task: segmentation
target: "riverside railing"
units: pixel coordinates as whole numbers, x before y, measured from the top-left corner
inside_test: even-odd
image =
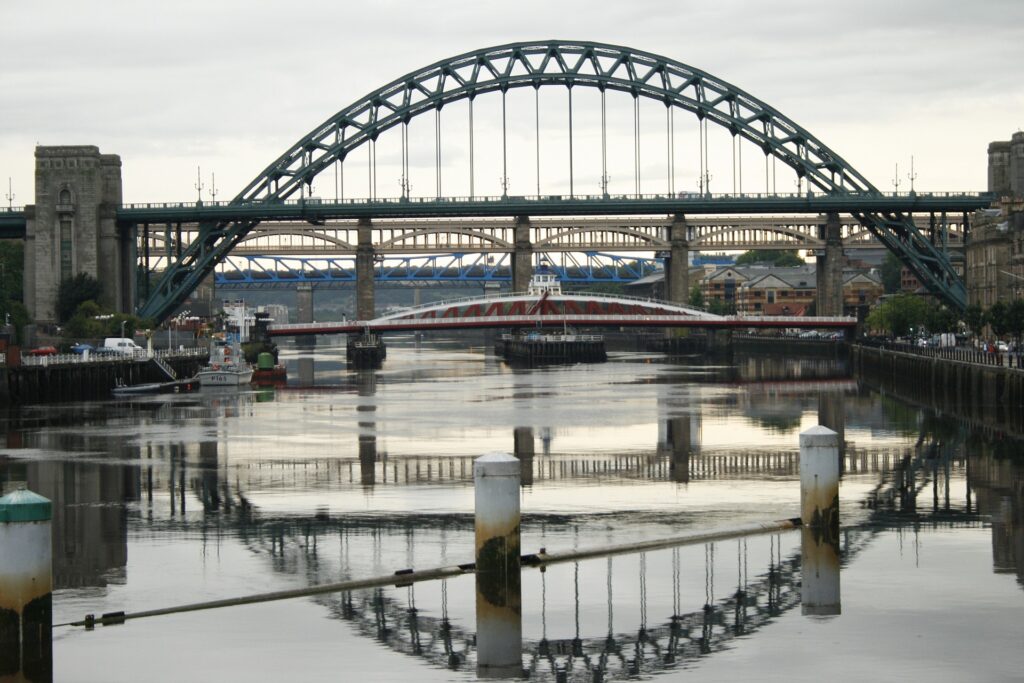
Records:
[[[876,348],[919,356],[942,359],[979,365],[1024,369],[1024,358],[1019,353],[1003,352],[989,352],[974,348],[956,347],[924,347],[913,344],[873,340],[863,340],[858,343],[867,348]]]
[[[161,360],[181,358],[193,358],[206,356],[209,352],[206,347],[194,347],[192,348],[155,350],[151,355],[145,351],[132,354],[120,353],[87,353],[79,354],[71,353],[36,356],[25,354],[21,355],[21,366],[47,366],[93,364],[115,362],[131,362],[156,358]],[[0,364],[7,365],[7,354],[0,354]]]

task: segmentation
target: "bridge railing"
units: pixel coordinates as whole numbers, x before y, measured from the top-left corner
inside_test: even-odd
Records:
[[[539,295],[522,292],[504,292],[441,300],[404,308],[381,317],[389,319],[393,316],[399,316],[432,309],[474,303],[491,302],[495,300],[514,301],[525,299],[532,301],[536,301],[540,299]],[[584,292],[564,292],[560,295],[552,295],[552,298],[567,297],[590,299],[602,301],[625,301],[685,309],[700,313],[708,313],[704,307],[676,303],[656,299],[617,294],[611,295],[602,295],[588,294]]]
[[[382,318],[369,321],[345,321],[275,324],[268,326],[269,332],[286,333],[293,332],[314,333],[318,330],[329,331],[345,328],[356,330],[384,325],[395,328],[419,329],[428,324],[440,327],[447,324],[466,323],[467,318]],[[851,326],[856,325],[856,318],[835,316],[827,317],[749,316],[729,316],[707,320],[697,319],[697,322],[716,323],[735,323],[738,328],[746,325],[757,326],[764,323],[779,327]],[[539,316],[523,314],[494,316],[479,319],[498,326],[542,322],[553,324],[593,324],[596,315],[580,314],[555,314]],[[621,314],[599,316],[617,322],[648,323],[652,326],[670,325],[680,319],[670,313],[647,315]]]
[[[35,356],[25,354],[21,356],[21,365],[28,366],[74,365],[115,362],[134,362],[151,358],[146,351],[132,353],[98,353],[80,354],[70,353]],[[183,349],[169,349],[155,350],[152,357],[162,360],[205,357],[210,352],[202,346]],[[6,364],[6,354],[4,354],[0,363]]]
[[[746,199],[759,200],[786,200],[821,197],[910,199],[917,198],[988,198],[991,193],[981,192],[862,192],[850,191],[841,193],[811,191],[797,193],[765,193],[761,192],[721,193],[699,193],[695,192],[657,193],[578,194],[570,195],[486,195],[482,196],[342,198],[334,199],[314,198],[279,200],[251,200],[236,203],[232,201],[137,203],[122,204],[120,208],[127,210],[200,208],[234,208],[246,206],[283,206],[306,207],[378,204],[383,205],[420,204],[438,205],[474,203],[587,201],[606,201],[693,200],[705,201]]]

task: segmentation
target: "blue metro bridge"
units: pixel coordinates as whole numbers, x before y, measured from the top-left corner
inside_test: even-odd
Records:
[[[0,233],[26,237],[26,302],[37,321],[51,317],[58,280],[92,268],[104,283],[107,304],[160,321],[169,318],[255,228],[265,221],[290,222],[312,234],[332,220],[353,220],[358,318],[373,319],[373,266],[384,241],[374,222],[399,218],[432,221],[503,217],[516,221],[511,239],[493,239],[485,226],[472,229],[485,251],[510,254],[513,291],[524,291],[530,279],[534,254],[532,218],[657,216],[670,218],[657,239],[665,256],[666,299],[683,303],[688,295],[687,260],[695,215],[767,216],[796,213],[820,217],[818,313],[828,316],[841,314],[842,214],[852,217],[907,266],[930,291],[955,309],[966,306],[966,290],[942,235],[951,215],[961,224],[966,239],[970,214],[994,200],[985,193],[884,193],[812,133],[761,100],[722,79],[673,59],[626,47],[590,42],[548,40],[508,44],[474,51],[429,64],[376,89],[325,119],[269,164],[229,202],[130,204],[121,202],[120,159],[91,147],[37,147],[36,205],[0,212]],[[534,92],[537,188],[529,193],[510,192],[507,101],[512,93]],[[563,169],[558,195],[541,191],[540,89],[557,89],[567,94],[567,116],[562,118],[569,149],[563,164],[545,163],[546,176]],[[591,148],[600,140],[600,194],[582,193],[576,190],[580,131],[575,129],[574,94],[590,89],[595,96],[575,99],[601,127],[582,131]],[[608,166],[607,96],[628,101],[633,111],[633,169]],[[696,169],[699,192],[679,192],[676,187],[676,114],[690,115],[697,128],[697,163],[679,164],[679,176]],[[414,143],[434,138],[434,191],[430,197],[411,196],[409,129],[414,126]],[[387,198],[377,191],[376,146],[383,135],[401,148],[400,195]],[[341,177],[354,166],[366,171],[368,198],[343,198],[336,181],[334,201],[313,198],[313,181]],[[641,137],[664,135],[664,190],[652,193],[641,176]],[[476,147],[500,150],[502,194],[488,197],[476,192]],[[480,144],[475,138],[474,107],[483,97],[501,106],[500,141],[492,134]],[[744,191],[743,151],[764,157],[763,191]],[[712,164],[708,128],[725,131],[733,151],[726,165]],[[469,154],[443,134],[442,115],[465,120]],[[596,243],[581,231],[561,249],[585,253]],[[619,179],[632,173],[632,192],[610,192],[610,169]],[[468,187],[453,195],[441,179],[468,176]],[[732,177],[732,192],[710,192],[711,178]],[[799,190],[789,194],[775,192],[778,171]],[[164,233],[167,250],[156,256],[151,252],[152,234]],[[640,100],[662,104],[665,117],[652,117]],[[465,165],[456,173],[443,160],[452,158]],[[928,230],[918,227],[921,216],[927,217]],[[513,164],[524,152],[513,147]],[[422,234],[438,234],[436,225]]]

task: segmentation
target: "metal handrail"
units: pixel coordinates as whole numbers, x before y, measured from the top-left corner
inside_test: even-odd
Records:
[[[281,332],[308,330],[329,330],[344,326],[357,330],[372,324],[385,324],[397,327],[417,327],[427,322],[442,323],[446,320],[453,322],[464,322],[472,318],[443,319],[397,318],[384,320],[364,321],[342,321],[282,324],[270,326],[270,331]],[[748,323],[771,322],[783,325],[790,324],[795,327],[806,327],[810,317],[769,316],[731,316],[707,320],[703,322]],[[655,315],[615,314],[603,317],[620,321],[630,321],[662,323],[668,326],[679,319],[673,315]],[[596,316],[585,314],[554,314],[543,316],[543,321],[551,323],[591,323]],[[494,323],[507,323],[538,322],[537,317],[530,315],[503,315],[478,319]],[[825,325],[856,325],[856,318],[833,316],[812,319]]]
[[[145,351],[132,353],[103,353],[73,354],[69,353],[38,356],[23,354],[21,358],[21,365],[28,366],[74,365],[113,362],[122,362],[148,360],[151,356]],[[163,359],[203,357],[208,354],[208,350],[201,347],[194,348],[157,350],[153,352],[153,358]],[[6,364],[6,353],[0,363]]]
[[[914,192],[848,191],[842,194],[810,190],[805,192],[781,193],[711,193],[703,192],[587,194],[560,195],[554,194],[531,195],[435,196],[404,197],[346,198],[334,200],[319,198],[314,198],[231,201],[177,202],[127,203],[120,205],[122,209],[147,209],[192,208],[199,206],[207,208],[235,208],[245,206],[326,206],[380,204],[429,204],[436,205],[471,202],[488,203],[507,203],[513,201],[607,201],[685,200],[689,199],[707,201],[745,199],[769,200],[773,199],[788,200],[812,197],[873,198],[909,199],[916,198],[986,198],[992,194],[988,192],[962,192],[954,191],[932,192]]]

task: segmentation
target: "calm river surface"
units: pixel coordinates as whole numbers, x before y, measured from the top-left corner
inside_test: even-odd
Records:
[[[514,452],[522,459],[522,552],[567,550],[799,516],[798,434],[821,421],[845,440],[841,500],[841,615],[814,617],[801,608],[801,533],[785,532],[524,570],[522,577],[522,670],[532,680],[790,680],[821,676],[834,680],[1021,681],[1024,637],[1024,458],[1019,441],[935,415],[859,386],[839,361],[741,357],[718,364],[632,352],[612,352],[609,363],[513,371],[482,346],[392,340],[380,372],[347,371],[343,340],[321,340],[315,350],[283,349],[290,380],[286,387],[29,407],[5,414],[0,480],[6,490],[20,481],[54,501],[55,624],[120,610],[131,612],[473,561],[472,458],[493,451]],[[93,630],[58,626],[54,632],[54,677],[58,681],[475,680],[475,579],[470,575],[406,587],[337,594],[135,620]]]

